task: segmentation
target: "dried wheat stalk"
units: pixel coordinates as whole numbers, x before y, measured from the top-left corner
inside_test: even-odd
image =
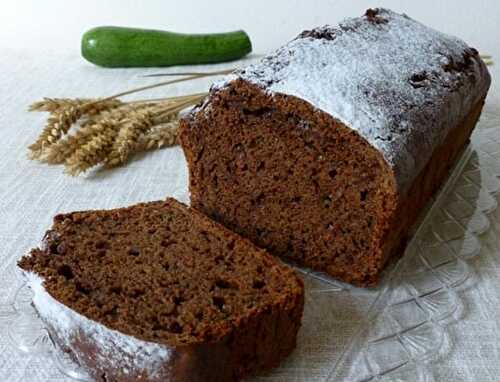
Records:
[[[31,105],[29,110],[49,112],[50,114],[45,127],[36,142],[29,146],[30,157],[44,163],[64,165],[66,174],[78,175],[99,164],[111,167],[125,164],[134,153],[174,145],[176,141],[179,113],[183,109],[197,103],[206,96],[206,92],[196,94],[151,100],[125,102],[118,100],[115,96],[102,99],[89,99],[47,98]]]
[[[103,100],[102,102],[95,102],[99,100],[74,99],[76,100],[66,99],[46,99],[43,101],[32,104],[29,110],[39,110],[51,112],[46,125],[38,139],[29,147],[31,159],[38,159],[42,156],[45,149],[57,141],[68,132],[72,125],[84,115],[90,116],[98,114],[102,111],[112,109],[122,104],[122,102],[116,99]]]
[[[125,164],[133,153],[170,146],[176,144],[179,115],[180,111],[201,101],[208,93],[201,93],[150,100],[124,102],[118,99],[123,96],[170,84],[216,75],[229,73],[233,69],[213,72],[199,73],[180,73],[183,77],[122,92],[109,97],[97,99],[87,98],[45,98],[41,101],[33,103],[30,107],[29,111],[41,111],[50,113],[46,125],[38,138],[29,148],[29,158],[50,164],[62,164],[68,174],[77,175],[99,164],[104,164],[107,168]]]
[[[122,123],[117,135],[110,149],[110,152],[105,161],[107,167],[114,167],[125,163],[137,144],[139,137],[148,131],[153,124],[153,113],[150,109],[148,110],[135,112],[136,115],[129,117]]]
[[[137,143],[136,150],[137,152],[153,150],[171,146],[176,144],[178,134],[178,130],[179,120],[172,120],[172,121],[161,123],[152,127],[148,133],[141,136]]]
[[[42,162],[50,164],[63,164],[67,158],[71,156],[77,149],[85,144],[94,136],[102,132],[109,121],[115,121],[115,123],[119,123],[129,115],[136,111],[141,110],[154,105],[154,103],[144,102],[145,103],[131,104],[125,103],[115,108],[107,110],[102,110],[99,114],[87,116],[85,120],[81,122],[78,130],[72,135],[67,135],[42,151],[42,153],[37,159]]]
[[[190,97],[183,97],[173,102],[171,100],[163,101],[155,107],[149,108],[143,111],[139,111],[123,122],[115,141],[105,162],[107,167],[114,167],[124,164],[133,153],[140,151],[141,143],[140,144],[141,137],[149,136],[150,128],[176,121],[178,122],[179,116],[179,112],[186,107],[202,99],[205,95],[195,95]],[[175,144],[176,140],[169,140],[171,146]],[[165,147],[167,141],[163,140],[161,147]],[[176,129],[179,123],[175,123]]]
[[[68,108],[72,106],[80,106],[93,100],[92,99],[84,98],[78,98],[74,99],[68,98],[50,98],[46,97],[41,101],[35,102],[29,106],[29,111],[55,112],[59,110]]]
[[[87,142],[80,146],[66,159],[65,163],[66,173],[74,176],[86,171],[91,168],[102,162],[106,159],[106,154],[113,143],[118,131],[115,121],[109,120],[104,120],[99,123],[99,129],[96,128],[94,133]]]

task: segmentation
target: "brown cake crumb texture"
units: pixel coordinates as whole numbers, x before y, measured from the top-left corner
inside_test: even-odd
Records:
[[[343,280],[360,284],[369,284],[380,265],[383,254],[379,248],[388,227],[388,217],[393,213],[397,198],[394,179],[381,154],[355,132],[297,98],[279,95],[269,97],[259,89],[243,81],[235,81],[229,87],[213,95],[209,112],[198,114],[197,118],[184,123],[181,138],[190,167],[191,205],[273,253],[312,268],[325,271]]]
[[[47,232],[45,248],[32,250],[31,255],[21,259],[19,265],[23,270],[34,272],[44,278],[47,291],[56,299],[77,312],[110,328],[146,341],[164,344],[177,350],[179,360],[165,368],[170,370],[168,380],[219,381],[239,380],[244,375],[274,366],[294,348],[303,308],[303,286],[292,270],[253,245],[202,215],[169,198],[166,202],[152,202],[115,210],[79,212],[55,216],[53,229]],[[108,380],[127,380],[109,365],[92,365],[106,371]],[[218,367],[212,368],[210,362]]]

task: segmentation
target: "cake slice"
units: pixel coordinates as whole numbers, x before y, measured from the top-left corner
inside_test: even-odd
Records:
[[[429,28],[410,18],[385,9],[369,9],[364,16],[306,31],[257,63],[236,71],[212,87],[208,97],[181,121],[179,137],[188,163],[192,206],[274,254],[356,285],[365,286],[376,284],[391,254],[400,253],[420,212],[442,183],[465,145],[479,117],[491,80],[487,69],[477,51],[462,41]]]
[[[303,309],[303,283],[291,269],[262,250],[199,213],[172,199],[112,210],[78,212],[56,215],[52,229],[45,236],[42,247],[34,249],[18,263],[34,293],[33,303],[55,342],[67,352],[98,381],[236,381],[247,375],[275,366],[294,349]]]

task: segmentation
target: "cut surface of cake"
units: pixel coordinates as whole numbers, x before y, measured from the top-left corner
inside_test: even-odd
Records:
[[[237,71],[212,86],[209,96],[181,122],[180,140],[189,166],[191,205],[272,253],[353,284],[364,286],[376,284],[391,254],[400,253],[420,212],[444,180],[467,141],[479,117],[490,83],[490,76],[477,51],[458,39],[433,30],[410,18],[385,9],[369,9],[363,17],[345,20],[337,26],[326,26],[303,32],[296,38],[259,62]]]
[[[51,230],[47,232],[42,246],[21,259],[18,263],[34,292],[33,304],[55,342],[66,351],[98,381],[237,381],[247,375],[275,366],[294,349],[303,309],[303,284],[293,270],[257,247],[201,214],[172,199],[113,210],[76,212],[56,216]]]

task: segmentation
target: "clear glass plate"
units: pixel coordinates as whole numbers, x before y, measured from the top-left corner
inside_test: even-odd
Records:
[[[347,381],[351,382],[374,381],[432,381],[432,361],[450,346],[447,330],[448,323],[459,319],[463,307],[457,290],[474,284],[474,275],[468,260],[480,254],[481,242],[479,236],[489,229],[488,214],[498,206],[494,195],[500,191],[500,128],[499,117],[483,114],[480,124],[489,127],[476,129],[470,145],[464,152],[448,180],[422,217],[403,257],[389,266],[378,288],[365,289],[357,288],[336,281],[323,274],[298,268],[304,279],[306,287],[306,302],[302,327],[299,334],[297,349],[278,369],[251,379],[258,382]],[[63,353],[58,351],[31,305],[32,294],[23,284],[16,289],[7,303],[0,306],[0,381],[89,381],[88,376]],[[16,269],[10,269],[7,274],[0,275],[0,281],[6,285],[21,285],[22,281]],[[187,202],[187,191],[183,189],[173,193],[179,199]]]

